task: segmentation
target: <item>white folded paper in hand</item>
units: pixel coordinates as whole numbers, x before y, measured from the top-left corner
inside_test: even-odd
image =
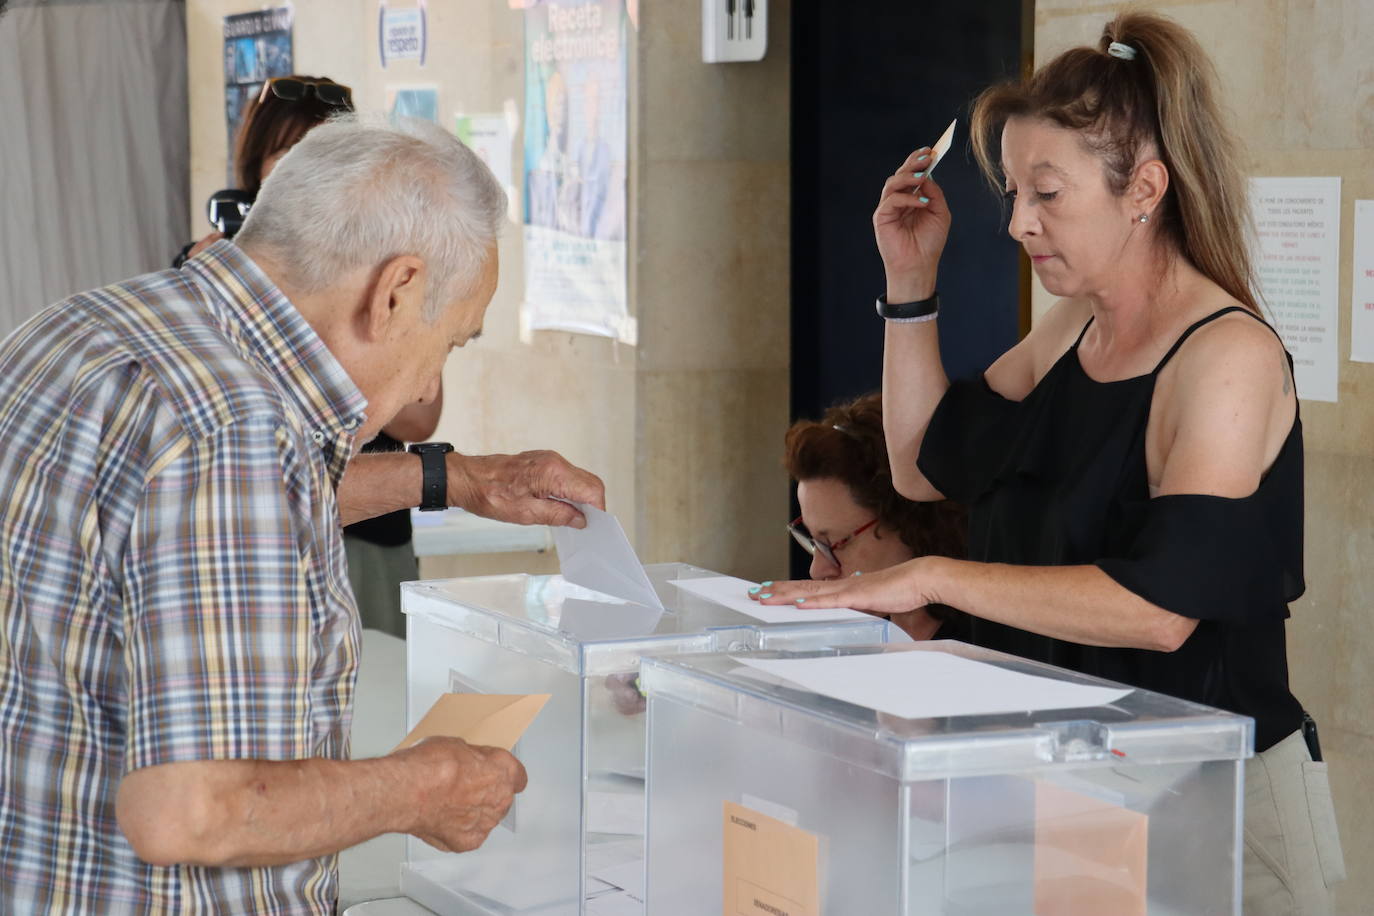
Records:
[[[554,537],[563,577],[576,585],[660,611],[664,609],[642,566],[615,516],[587,504],[573,504],[586,516],[586,528],[578,529],[565,526],[554,528]]]

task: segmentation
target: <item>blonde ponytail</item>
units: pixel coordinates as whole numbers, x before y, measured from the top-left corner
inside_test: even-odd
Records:
[[[1214,89],[1216,77],[1211,61],[1191,33],[1163,15],[1127,11],[1106,24],[1097,48],[1080,47],[1067,50],[1040,68],[1028,81],[996,85],[981,94],[972,107],[972,134],[975,154],[988,180],[998,185],[999,134],[1008,117],[1043,117],[1064,128],[1082,132],[1089,147],[1102,158],[1110,189],[1124,195],[1142,151],[1152,147],[1169,172],[1171,182],[1153,221],[1174,250],[1238,301],[1259,314],[1249,253],[1250,215],[1236,141],[1225,123]]]

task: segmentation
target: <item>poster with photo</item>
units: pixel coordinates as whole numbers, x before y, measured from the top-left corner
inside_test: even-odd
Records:
[[[525,124],[522,178],[525,252],[525,293],[521,316],[525,330],[554,329],[611,337],[633,345],[637,333],[628,312],[626,272],[627,180],[627,22],[625,0],[543,0],[525,8]]]
[[[389,84],[386,88],[386,110],[393,120],[403,117],[413,118],[439,124],[438,85],[399,86]]]
[[[226,16],[224,20],[224,54],[225,104],[228,156],[228,183],[234,184],[234,144],[237,131],[246,110],[259,96],[264,82],[270,78],[289,75],[293,72],[292,11],[288,6]]]

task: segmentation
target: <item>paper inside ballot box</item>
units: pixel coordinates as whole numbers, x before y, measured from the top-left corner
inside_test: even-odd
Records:
[[[431,736],[458,737],[472,745],[499,747],[510,752],[550,698],[549,694],[527,695],[505,695],[466,693],[444,693],[439,698],[416,726],[395,749],[401,750]]]
[[[1100,799],[1041,782],[1036,785],[1034,888],[1034,911],[1037,916],[1145,916],[1147,909],[1148,816]]]
[[[819,881],[819,839],[816,835],[727,800],[724,804],[723,884],[725,916],[820,916]]]

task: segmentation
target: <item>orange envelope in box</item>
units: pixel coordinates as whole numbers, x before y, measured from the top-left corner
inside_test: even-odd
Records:
[[[1034,880],[1034,911],[1037,916],[1146,916],[1147,886],[1148,816],[1109,802],[1039,781],[1036,792]]]
[[[494,746],[510,751],[550,698],[550,694],[528,695],[503,695],[464,693],[444,693],[434,704],[417,725],[394,750],[400,750],[431,736],[459,737],[472,745]]]

